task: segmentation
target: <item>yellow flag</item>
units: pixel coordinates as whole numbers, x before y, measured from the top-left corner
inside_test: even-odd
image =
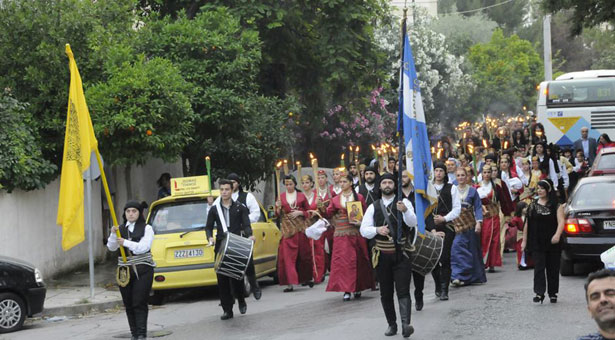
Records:
[[[57,224],[62,226],[62,248],[66,251],[82,242],[85,238],[84,225],[84,197],[83,172],[89,168],[91,153],[97,149],[97,143],[83,91],[81,79],[70,45],[66,43],[66,53],[69,59],[70,81],[67,118],[62,168],[57,220]]]

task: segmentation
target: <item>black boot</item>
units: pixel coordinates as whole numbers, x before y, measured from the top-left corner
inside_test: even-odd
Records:
[[[401,322],[402,332],[403,337],[406,338],[410,337],[414,330],[412,326],[410,325],[411,321],[411,300],[409,296],[401,298],[398,299],[400,315]]]
[[[131,334],[131,338],[137,339],[136,338],[138,337],[138,333],[136,325],[134,309],[130,308],[126,308],[126,313],[130,330]]]
[[[415,292],[415,307],[417,311],[421,311],[423,308],[424,307],[423,296],[422,294],[416,294]]]
[[[253,295],[256,300],[260,300],[262,293],[260,287],[256,278],[255,275],[248,275],[248,278]]]
[[[225,310],[223,314],[220,318],[222,320],[227,320],[233,318],[233,311],[231,310]]]
[[[391,336],[396,335],[398,330],[397,328],[397,324],[391,324],[393,325],[389,325],[385,333],[383,334],[386,336]]]
[[[434,268],[432,272],[432,276],[434,280],[435,292],[436,297],[441,297],[441,290],[442,284],[440,278],[440,270],[439,266],[436,266],[436,268]]]
[[[137,339],[145,339],[147,335],[147,329],[148,309],[146,304],[145,308],[135,309],[135,317],[136,325]]]
[[[441,294],[440,299],[441,301],[445,301],[449,300],[448,291],[449,293],[449,286],[447,282],[442,282],[441,289]]]

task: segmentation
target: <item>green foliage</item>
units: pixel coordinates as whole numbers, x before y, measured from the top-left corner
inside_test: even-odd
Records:
[[[162,18],[154,17],[147,21],[138,36],[137,49],[149,56],[168,58],[177,66],[181,74],[190,84],[195,92],[192,101],[192,108],[195,113],[193,141],[184,149],[183,156],[189,161],[185,171],[189,174],[200,174],[204,172],[204,156],[209,155],[214,165],[214,175],[224,175],[231,171],[239,173],[250,183],[265,176],[265,172],[284,149],[292,143],[292,130],[283,128],[283,122],[288,112],[299,109],[292,97],[282,100],[258,95],[256,79],[261,58],[261,44],[256,31],[242,27],[238,18],[231,14],[226,8],[209,6],[200,11],[192,20],[180,12],[175,20],[169,16]]]
[[[146,61],[142,56],[132,63],[126,62],[119,67],[111,70],[109,78],[104,82],[98,83],[87,90],[86,97],[89,102],[91,115],[102,154],[109,165],[121,165],[142,164],[150,158],[155,157],[174,162],[191,137],[194,115],[190,102],[191,85],[184,80],[170,61],[158,57]]]
[[[511,1],[504,4],[502,0],[438,0],[438,12],[442,14],[457,12],[466,12],[462,15],[471,16],[482,13],[495,22],[507,33],[516,32],[523,22],[526,6],[528,6],[528,1]],[[475,11],[481,8],[486,8],[479,11]]]
[[[429,28],[435,32],[443,34],[446,38],[447,43],[451,52],[458,56],[466,55],[472,45],[479,43],[485,43],[489,41],[493,32],[497,28],[497,23],[480,14],[470,16],[466,16],[458,14],[449,14],[440,16],[429,24]]]
[[[572,23],[571,32],[576,35],[580,34],[584,28],[588,28],[597,26],[603,23],[615,23],[615,1],[609,0],[542,0],[542,5],[547,11],[554,12],[565,10],[572,10],[572,16],[571,21]]]
[[[491,41],[485,44],[477,44],[470,49],[469,59],[473,67],[472,76],[477,85],[470,108],[473,112],[494,114],[499,113],[515,114],[521,112],[522,106],[533,107],[536,101],[536,86],[543,78],[543,65],[540,57],[529,42],[521,39],[515,35],[506,38],[502,31],[498,29],[493,34]]]
[[[52,178],[57,168],[43,158],[34,134],[34,124],[32,116],[28,110],[28,105],[16,100],[6,88],[0,95],[0,129],[0,188],[9,192],[15,189],[30,190],[42,188]]]
[[[70,43],[75,55],[84,83],[100,80],[102,64],[90,46],[88,37],[92,32],[106,29],[108,36],[131,30],[131,2],[63,0],[42,0],[40,1],[4,1],[0,3],[0,88],[11,88],[16,100],[30,103],[29,110],[33,114],[32,132],[40,144],[44,157],[57,165],[61,163],[64,137],[64,130],[68,92],[68,60],[64,51],[65,44]]]

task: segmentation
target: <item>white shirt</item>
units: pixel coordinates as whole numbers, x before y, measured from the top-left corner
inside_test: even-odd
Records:
[[[553,190],[557,190],[559,185],[557,172],[555,171],[555,167],[552,159],[550,157],[549,160],[549,177],[553,183],[555,188]],[[545,155],[540,156],[536,155],[541,163],[545,159]]]
[[[374,184],[370,184],[366,182],[365,181],[365,186],[368,191],[372,191],[373,190],[375,186]],[[357,186],[356,188],[355,186],[355,190],[358,194],[359,192],[359,187],[361,186]]]
[[[452,203],[453,206],[451,210],[448,214],[444,216],[446,222],[450,222],[459,216],[461,211],[461,202],[459,193],[458,188],[453,184],[451,189]],[[444,184],[439,184],[433,183],[434,186],[438,192],[444,187]]]
[[[582,145],[584,154],[587,159],[589,158],[589,140],[587,139],[582,139]]]
[[[148,223],[145,227],[144,236],[137,242],[131,241],[127,239],[124,240],[124,247],[128,248],[135,255],[147,253],[151,248],[154,236],[154,232],[152,227]],[[116,233],[110,233],[107,243],[107,246],[110,251],[116,251],[119,247],[118,241]],[[134,232],[135,223],[128,222],[128,230],[130,233]]]
[[[367,209],[365,213],[361,224],[360,231],[361,235],[366,238],[370,239],[374,238],[377,234],[377,226],[374,226],[374,204],[371,204]],[[417,223],[417,219],[415,214],[414,209],[411,203],[408,199],[403,199],[402,201],[407,208],[406,212],[402,213],[404,223],[411,228],[416,227]],[[389,198],[382,197],[383,204],[387,207],[394,201],[395,195]]]
[[[515,177],[509,177],[509,176],[506,172],[502,171],[501,174],[501,178],[506,184],[509,189],[510,196],[512,201],[516,200],[517,194],[513,193],[512,190],[521,190],[523,187],[523,183],[519,178]]]
[[[563,179],[564,190],[565,188],[566,190],[569,186],[569,177],[567,171],[566,166],[564,165],[558,160],[557,162],[560,170],[559,175],[559,177]]]
[[[255,223],[259,221],[261,212],[260,211],[260,207],[258,203],[253,194],[248,192],[246,199],[246,205],[249,210],[249,218],[251,223]],[[239,196],[239,191],[233,192],[231,197],[233,201],[237,201]],[[220,200],[220,197],[217,197],[213,204],[217,204]],[[209,205],[208,207],[207,214],[209,211]]]

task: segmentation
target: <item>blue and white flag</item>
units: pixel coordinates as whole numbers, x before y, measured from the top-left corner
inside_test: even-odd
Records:
[[[437,203],[437,194],[432,182],[433,167],[425,117],[415,65],[409,39],[404,24],[403,31],[403,55],[400,76],[401,87],[400,100],[400,108],[398,124],[398,131],[403,127],[406,157],[406,166],[414,185],[415,193],[415,206],[418,223],[418,229],[419,233],[425,233],[425,219],[433,210]]]

